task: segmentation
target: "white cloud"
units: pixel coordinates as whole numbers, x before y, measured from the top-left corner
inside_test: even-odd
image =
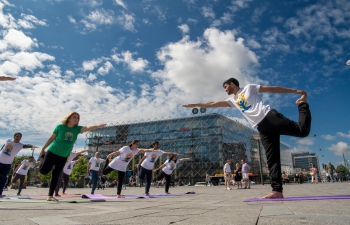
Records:
[[[300,139],[296,142],[300,145],[309,145],[310,146],[314,144],[314,140],[313,140],[309,138],[304,138]]]
[[[335,140],[336,137],[328,134],[326,135],[321,135],[321,137],[327,140]]]
[[[113,65],[108,61],[106,62],[105,62],[103,66],[99,68],[97,72],[101,75],[105,75],[109,73],[109,71],[113,69]]]
[[[331,151],[332,151],[335,155],[342,156],[344,152],[344,154],[349,154],[350,152],[350,146],[346,143],[342,142],[338,142],[335,146],[334,143],[332,146],[327,149]]]
[[[125,10],[127,8],[125,4],[122,0],[115,0],[116,4],[122,6]]]
[[[187,24],[183,24],[177,27],[182,31],[183,34],[187,34],[190,30],[190,29]]]
[[[125,13],[126,12],[122,12],[117,18],[117,22],[120,24],[124,27],[124,29],[128,30],[132,32],[136,32],[135,25],[134,27],[135,20],[134,15]]]
[[[215,18],[215,14],[212,8],[207,6],[203,6],[201,9],[201,12],[203,16],[207,18],[210,17],[208,18],[213,18],[213,19]]]
[[[47,26],[46,21],[44,20],[40,20],[35,17],[36,16],[31,15],[27,15],[22,13],[21,16],[24,19],[19,19],[18,22],[19,25],[25,29],[31,29],[35,28],[35,25],[46,26]]]
[[[103,61],[100,57],[99,59],[95,59],[86,61],[83,62],[82,66],[84,71],[87,71],[94,70],[98,65],[99,64]]]
[[[123,63],[125,63],[132,73],[140,72],[144,72],[144,71],[147,67],[149,63],[147,60],[140,58],[139,58],[135,60],[133,58],[133,54],[129,51],[125,51],[120,54],[116,54],[112,55],[112,59],[118,64],[122,62]]]
[[[164,80],[166,90],[174,86],[188,94],[189,98],[185,101],[211,99],[216,100],[216,98],[221,99],[226,98],[225,93],[221,83],[234,75],[240,82],[243,86],[254,79],[241,71],[253,74],[254,72],[248,68],[258,64],[257,56],[245,46],[242,38],[236,38],[233,31],[227,31],[223,32],[215,28],[206,29],[202,39],[195,42],[189,40],[189,37],[185,36],[182,40],[169,44],[161,49],[157,54],[158,59],[163,63],[164,69],[153,73],[151,76]]]
[[[347,134],[341,132],[337,132],[337,136],[338,135],[345,138],[349,138],[350,140],[350,135],[350,131],[348,131],[349,133]]]
[[[3,39],[6,43],[8,47],[12,47],[16,49],[18,49],[22,51],[30,50],[33,47],[37,47],[38,45],[36,39],[32,39],[24,34],[23,32],[18,30],[12,29],[10,29],[4,37],[4,39]]]
[[[97,9],[93,11],[92,11],[79,22],[84,25],[85,30],[91,31],[96,30],[98,26],[103,25],[111,25],[115,23],[115,21],[114,12],[111,10]],[[70,18],[70,22],[72,22],[71,20]]]
[[[68,18],[69,22],[70,22],[74,24],[76,24],[77,23],[75,19],[70,15],[68,15]]]
[[[261,47],[261,46],[257,41],[253,39],[249,39],[247,42],[247,44],[250,48],[255,49],[260,49]]]

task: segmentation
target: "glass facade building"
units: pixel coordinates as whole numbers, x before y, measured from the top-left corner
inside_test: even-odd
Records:
[[[300,168],[301,170],[310,171],[311,165],[311,164],[315,164],[314,165],[318,170],[319,172],[319,163],[318,156],[314,153],[304,152],[301,152],[297,153],[292,153],[292,157],[293,165],[294,168]]]
[[[160,141],[160,149],[167,152],[172,152],[182,154],[181,158],[192,158],[192,160],[183,162],[177,165],[177,168],[173,174],[174,178],[188,181],[189,179],[193,182],[202,181],[207,173],[211,175],[223,173],[223,166],[228,158],[231,160],[231,168],[233,169],[236,162],[240,162],[241,159],[245,159],[249,163],[256,159],[257,147],[257,142],[252,139],[252,135],[257,133],[257,131],[244,125],[236,119],[219,114],[214,113],[212,114],[204,114],[196,116],[181,118],[172,118],[147,121],[137,121],[117,124],[92,131],[87,134],[86,144],[88,149],[93,150],[90,154],[91,157],[95,151],[101,152],[101,157],[104,158],[111,152],[115,151],[135,140],[140,140],[140,148],[150,148],[154,141]],[[127,169],[136,173],[135,166],[141,160],[142,156],[136,156],[129,165]],[[167,158],[164,156],[159,158],[156,166],[161,165]],[[266,157],[263,153],[263,164],[266,168]],[[258,173],[257,170],[252,172]]]

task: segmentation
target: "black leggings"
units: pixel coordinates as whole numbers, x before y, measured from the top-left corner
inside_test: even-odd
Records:
[[[117,195],[120,195],[121,193],[122,188],[124,180],[125,174],[125,172],[116,170],[118,174],[117,191]],[[108,166],[108,158],[106,161],[105,167],[102,173],[104,174],[102,175],[106,175],[116,169],[114,169]]]
[[[64,184],[63,187],[63,191],[61,192],[65,193],[65,191],[68,185],[70,175],[68,175],[64,173],[63,174],[63,180]]]
[[[56,188],[58,182],[59,176],[63,169],[66,163],[67,159],[67,157],[65,157],[59,156],[49,151],[47,151],[45,155],[40,157],[42,157],[39,168],[40,168],[39,172],[45,175],[49,173],[52,169],[52,176],[50,184],[48,196],[53,196],[53,194]]]
[[[158,174],[157,178],[156,178],[158,181],[164,178],[164,177],[166,178],[165,191],[167,194],[169,191],[170,183],[171,179],[171,175],[169,175],[165,173],[164,172],[163,170],[162,172]]]

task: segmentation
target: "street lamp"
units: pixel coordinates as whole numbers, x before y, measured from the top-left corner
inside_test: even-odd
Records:
[[[259,156],[259,160],[260,174],[261,184],[264,185],[264,182],[262,170],[262,159],[261,155],[260,142],[261,138],[259,134],[256,134],[252,135],[252,138],[257,141]]]
[[[94,136],[94,139],[97,139],[96,148],[95,152],[98,152],[99,141],[103,138],[102,137]]]

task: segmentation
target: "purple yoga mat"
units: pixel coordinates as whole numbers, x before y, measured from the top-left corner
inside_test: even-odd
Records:
[[[331,200],[346,199],[350,199],[350,195],[338,195],[334,196],[305,196],[281,198],[277,199],[261,198],[251,198],[244,201],[245,202],[259,202],[278,201],[295,201],[314,200]]]
[[[106,196],[99,194],[86,194],[82,195],[82,198],[95,199],[116,199],[120,200],[125,199],[137,199],[150,198],[147,196],[124,196],[124,198],[120,198],[108,196]]]

